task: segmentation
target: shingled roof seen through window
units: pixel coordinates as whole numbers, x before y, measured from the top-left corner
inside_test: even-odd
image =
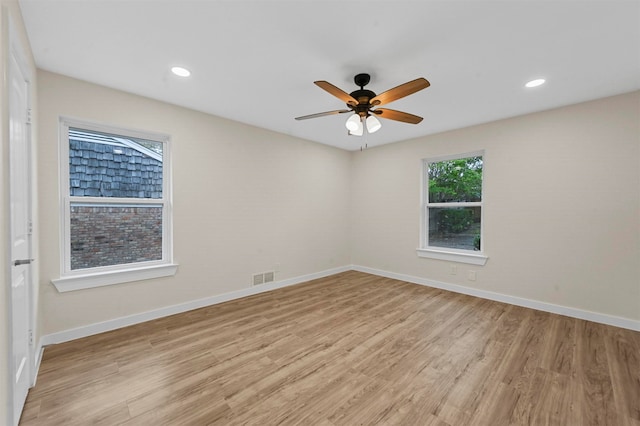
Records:
[[[130,138],[78,129],[69,129],[69,162],[70,196],[129,198],[147,198],[158,199],[162,198],[162,183],[163,175],[162,152],[163,145],[159,142]]]

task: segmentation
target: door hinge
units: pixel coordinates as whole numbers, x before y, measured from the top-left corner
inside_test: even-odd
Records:
[[[34,345],[34,341],[33,330],[30,329],[28,332],[29,345],[32,346]]]
[[[27,125],[31,125],[32,123],[32,109],[30,108],[28,108],[26,112],[26,123]]]
[[[29,220],[28,223],[28,227],[27,231],[28,235],[32,235],[33,231],[33,221]]]

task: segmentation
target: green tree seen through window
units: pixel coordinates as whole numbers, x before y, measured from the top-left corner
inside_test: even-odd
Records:
[[[429,163],[428,175],[429,179],[429,202],[433,203],[456,202],[468,202],[481,201],[482,195],[482,172],[483,162],[481,156],[473,157]]]

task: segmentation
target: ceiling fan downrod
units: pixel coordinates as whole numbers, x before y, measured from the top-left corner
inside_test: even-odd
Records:
[[[370,101],[377,95],[372,91],[364,88],[370,81],[370,75],[366,73],[360,73],[355,76],[354,79],[355,84],[361,88],[350,93],[350,96],[359,102],[355,105],[351,105],[347,104],[347,106],[353,109],[355,113],[359,115],[363,118],[369,117],[369,110],[371,106]]]

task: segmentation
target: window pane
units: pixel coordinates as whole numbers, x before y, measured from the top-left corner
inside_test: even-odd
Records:
[[[162,199],[163,182],[163,144],[159,142],[70,128],[69,133],[69,162],[70,196]]]
[[[154,205],[132,206],[72,204],[70,221],[71,255],[71,270],[157,260],[162,260],[162,206]]]
[[[482,172],[483,162],[481,156],[428,163],[429,191],[429,203],[454,202],[477,202],[482,200]]]
[[[460,208],[428,208],[429,216],[428,245],[434,247],[450,248],[468,250],[480,250],[481,218],[481,207],[464,207]]]

